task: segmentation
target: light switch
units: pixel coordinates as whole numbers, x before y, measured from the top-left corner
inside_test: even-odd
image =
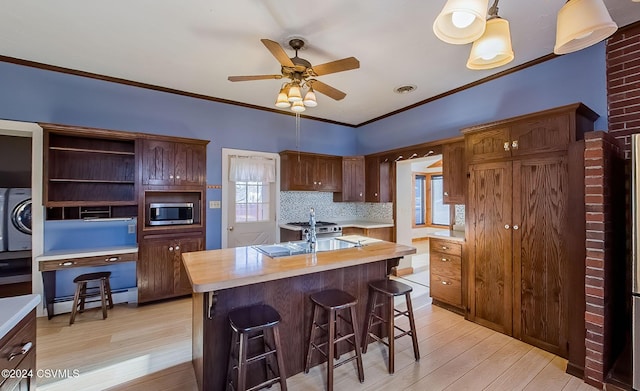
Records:
[[[212,209],[216,209],[221,208],[221,202],[219,201],[210,201],[209,204],[209,208]]]

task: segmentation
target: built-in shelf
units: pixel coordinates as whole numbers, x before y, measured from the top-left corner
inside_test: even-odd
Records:
[[[26,250],[22,251],[10,251],[0,252],[0,261],[4,260],[15,259],[27,258],[31,258],[32,254],[31,250]]]
[[[83,148],[61,147],[49,147],[50,150],[64,151],[73,152],[85,152],[101,154],[105,154],[124,155],[134,156],[136,152],[130,151],[132,152],[126,151],[115,151],[105,150],[93,149]]]
[[[48,180],[51,182],[60,182],[83,183],[105,183],[128,184],[135,184],[135,181],[131,180],[116,180],[94,179],[83,179],[61,178],[52,178]]]

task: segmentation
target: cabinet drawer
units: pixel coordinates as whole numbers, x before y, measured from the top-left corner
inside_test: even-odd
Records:
[[[430,274],[437,275],[445,278],[461,280],[461,257],[440,253],[432,253],[430,257]]]
[[[433,253],[435,252],[452,255],[460,257],[462,254],[462,245],[459,243],[454,243],[454,242],[437,239],[430,238],[429,243],[430,241],[430,252]]]
[[[10,331],[0,343],[0,370],[11,369],[15,369],[28,354],[20,354],[21,350],[29,343],[31,343],[28,352],[34,353],[36,346],[36,326],[35,311],[33,311],[22,320],[18,324],[15,328]],[[11,359],[12,353],[16,355]]]
[[[430,289],[431,295],[434,299],[442,301],[458,307],[462,305],[462,294],[461,283],[459,279],[454,279],[443,276],[432,274],[430,280]]]
[[[41,261],[39,265],[40,271],[49,271],[88,266],[102,266],[114,263],[124,262],[137,261],[138,257],[137,251],[132,253],[118,254],[111,254],[100,256],[76,258],[72,258],[47,261]]]

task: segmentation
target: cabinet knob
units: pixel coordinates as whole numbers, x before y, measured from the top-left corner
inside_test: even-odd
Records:
[[[315,184],[313,185],[317,185],[317,182],[316,181],[312,182]]]
[[[505,151],[509,151],[510,149],[510,147],[509,142],[504,142],[504,149]]]
[[[169,246],[168,250],[171,251],[175,250],[174,249],[173,246]]]
[[[176,251],[180,250],[180,246],[176,245],[175,248]]]
[[[110,257],[106,259],[105,258],[105,262],[115,262],[119,260],[121,258],[117,257]]]
[[[377,197],[378,195],[377,191],[375,194],[374,192],[374,196]]]
[[[359,193],[359,196],[362,197],[363,195],[363,193]]]
[[[178,175],[177,174],[176,179],[180,179],[180,176]]]
[[[75,264],[76,263],[71,261],[67,261],[65,262],[59,263],[59,266],[71,266]]]
[[[509,228],[510,230],[510,225],[509,224],[505,224],[504,228],[508,230]]]
[[[14,352],[9,355],[8,361],[11,361],[18,356],[27,354],[31,349],[33,345],[32,342],[27,342],[21,349],[19,352]]]
[[[444,285],[450,285],[453,283],[446,281],[444,281],[444,280],[440,282]]]
[[[441,261],[444,262],[448,262],[451,260],[447,258],[441,258]]]
[[[228,231],[233,231],[234,227],[233,226],[229,226],[228,229]]]
[[[446,246],[442,246],[442,250],[447,250],[450,249]]]
[[[322,182],[318,182],[318,185],[322,185]]]
[[[174,176],[172,175],[169,176],[170,179],[174,179]]]
[[[445,191],[443,194],[444,196],[448,196],[449,194],[449,193]]]
[[[519,226],[518,225],[514,225],[513,228],[514,230],[518,230],[519,228]]]
[[[519,141],[516,140],[512,141],[512,149],[518,149],[518,142]]]

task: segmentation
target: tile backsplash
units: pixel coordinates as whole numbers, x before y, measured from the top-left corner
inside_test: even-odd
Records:
[[[309,218],[309,210],[311,207],[315,208],[317,221],[333,221],[356,220],[380,221],[389,222],[393,221],[393,216],[392,203],[363,203],[333,202],[333,193],[326,192],[290,191],[282,191],[280,194],[280,222],[284,223],[298,221],[307,221]]]
[[[465,225],[465,205],[455,205],[455,224],[458,225]]]

